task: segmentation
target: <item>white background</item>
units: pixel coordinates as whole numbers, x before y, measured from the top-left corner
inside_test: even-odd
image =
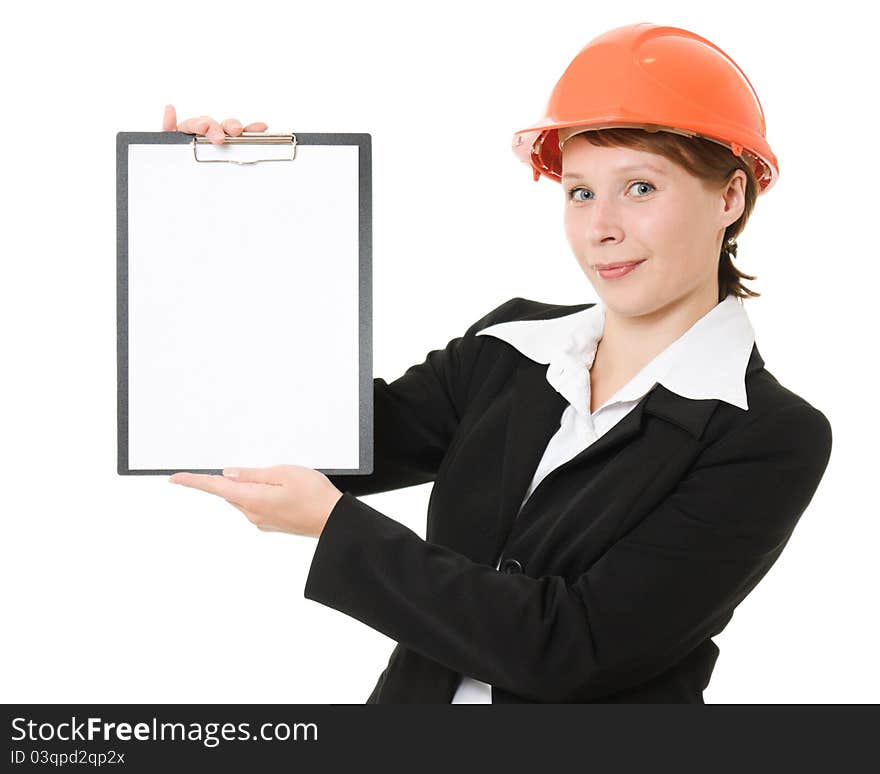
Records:
[[[877,605],[876,388],[877,189],[875,32],[864,4],[666,3],[505,2],[262,4],[252,11],[241,2],[153,3],[17,3],[5,11],[0,54],[4,76],[2,200],[2,497],[0,699],[5,702],[365,702],[395,643],[356,620],[301,596],[316,540],[258,530],[224,500],[156,478],[116,475],[116,132],[159,131],[165,103],[176,105],[179,120],[200,114],[268,123],[270,131],[372,133],[374,174],[374,373],[390,381],[513,295],[566,305],[597,300],[563,237],[561,188],[545,179],[537,183],[510,151],[511,134],[541,117],[553,85],[585,42],[612,27],[643,21],[687,27],[717,43],[743,67],[760,95],[782,177],[758,205],[739,243],[739,264],[762,296],[746,303],[768,371],[830,417],[835,445],[826,475],[781,558],[716,639],[722,651],[705,698],[708,703],[870,702],[879,699]],[[429,485],[364,498],[368,503],[423,535]]]

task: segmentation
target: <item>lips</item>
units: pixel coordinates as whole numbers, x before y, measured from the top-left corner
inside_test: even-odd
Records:
[[[618,262],[603,264],[595,264],[594,267],[597,270],[605,270],[618,268],[628,266],[632,266],[644,262],[645,258],[641,260],[620,262]]]

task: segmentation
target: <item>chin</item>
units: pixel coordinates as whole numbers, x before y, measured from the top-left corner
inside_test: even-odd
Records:
[[[597,289],[597,293],[606,309],[619,317],[637,317],[651,313],[663,305],[663,300],[639,289],[618,289],[603,288],[601,292]]]

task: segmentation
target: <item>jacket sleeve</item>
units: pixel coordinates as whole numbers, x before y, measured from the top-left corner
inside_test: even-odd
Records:
[[[318,541],[303,595],[347,614],[449,668],[538,702],[588,701],[639,684],[668,669],[724,626],[735,608],[773,565],[823,476],[831,451],[831,427],[824,414],[803,402],[757,419],[706,448],[688,474],[667,498],[571,583],[560,577],[502,573],[440,545],[424,541],[410,529],[345,493],[335,506]]]
[[[465,409],[474,361],[486,338],[475,336],[476,332],[507,316],[509,310],[521,299],[513,298],[498,306],[468,328],[464,334],[450,341],[445,348],[430,351],[424,362],[410,367],[403,375],[390,383],[380,377],[373,380],[374,470],[369,474],[336,474],[326,476],[339,490],[358,496],[388,491],[433,481]]]

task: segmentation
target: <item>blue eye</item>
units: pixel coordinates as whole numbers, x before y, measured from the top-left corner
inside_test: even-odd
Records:
[[[633,183],[630,187],[631,188],[636,185],[641,186],[647,186],[652,189],[654,189],[653,185],[645,181],[638,181]]]
[[[569,200],[578,201],[588,201],[587,199],[577,198],[574,197],[575,192],[580,191],[589,191],[589,189],[579,186],[571,188],[567,191]],[[652,190],[656,188],[650,183],[646,181],[635,181],[629,186],[630,190],[634,186],[647,186]],[[642,198],[641,196],[636,198]]]

